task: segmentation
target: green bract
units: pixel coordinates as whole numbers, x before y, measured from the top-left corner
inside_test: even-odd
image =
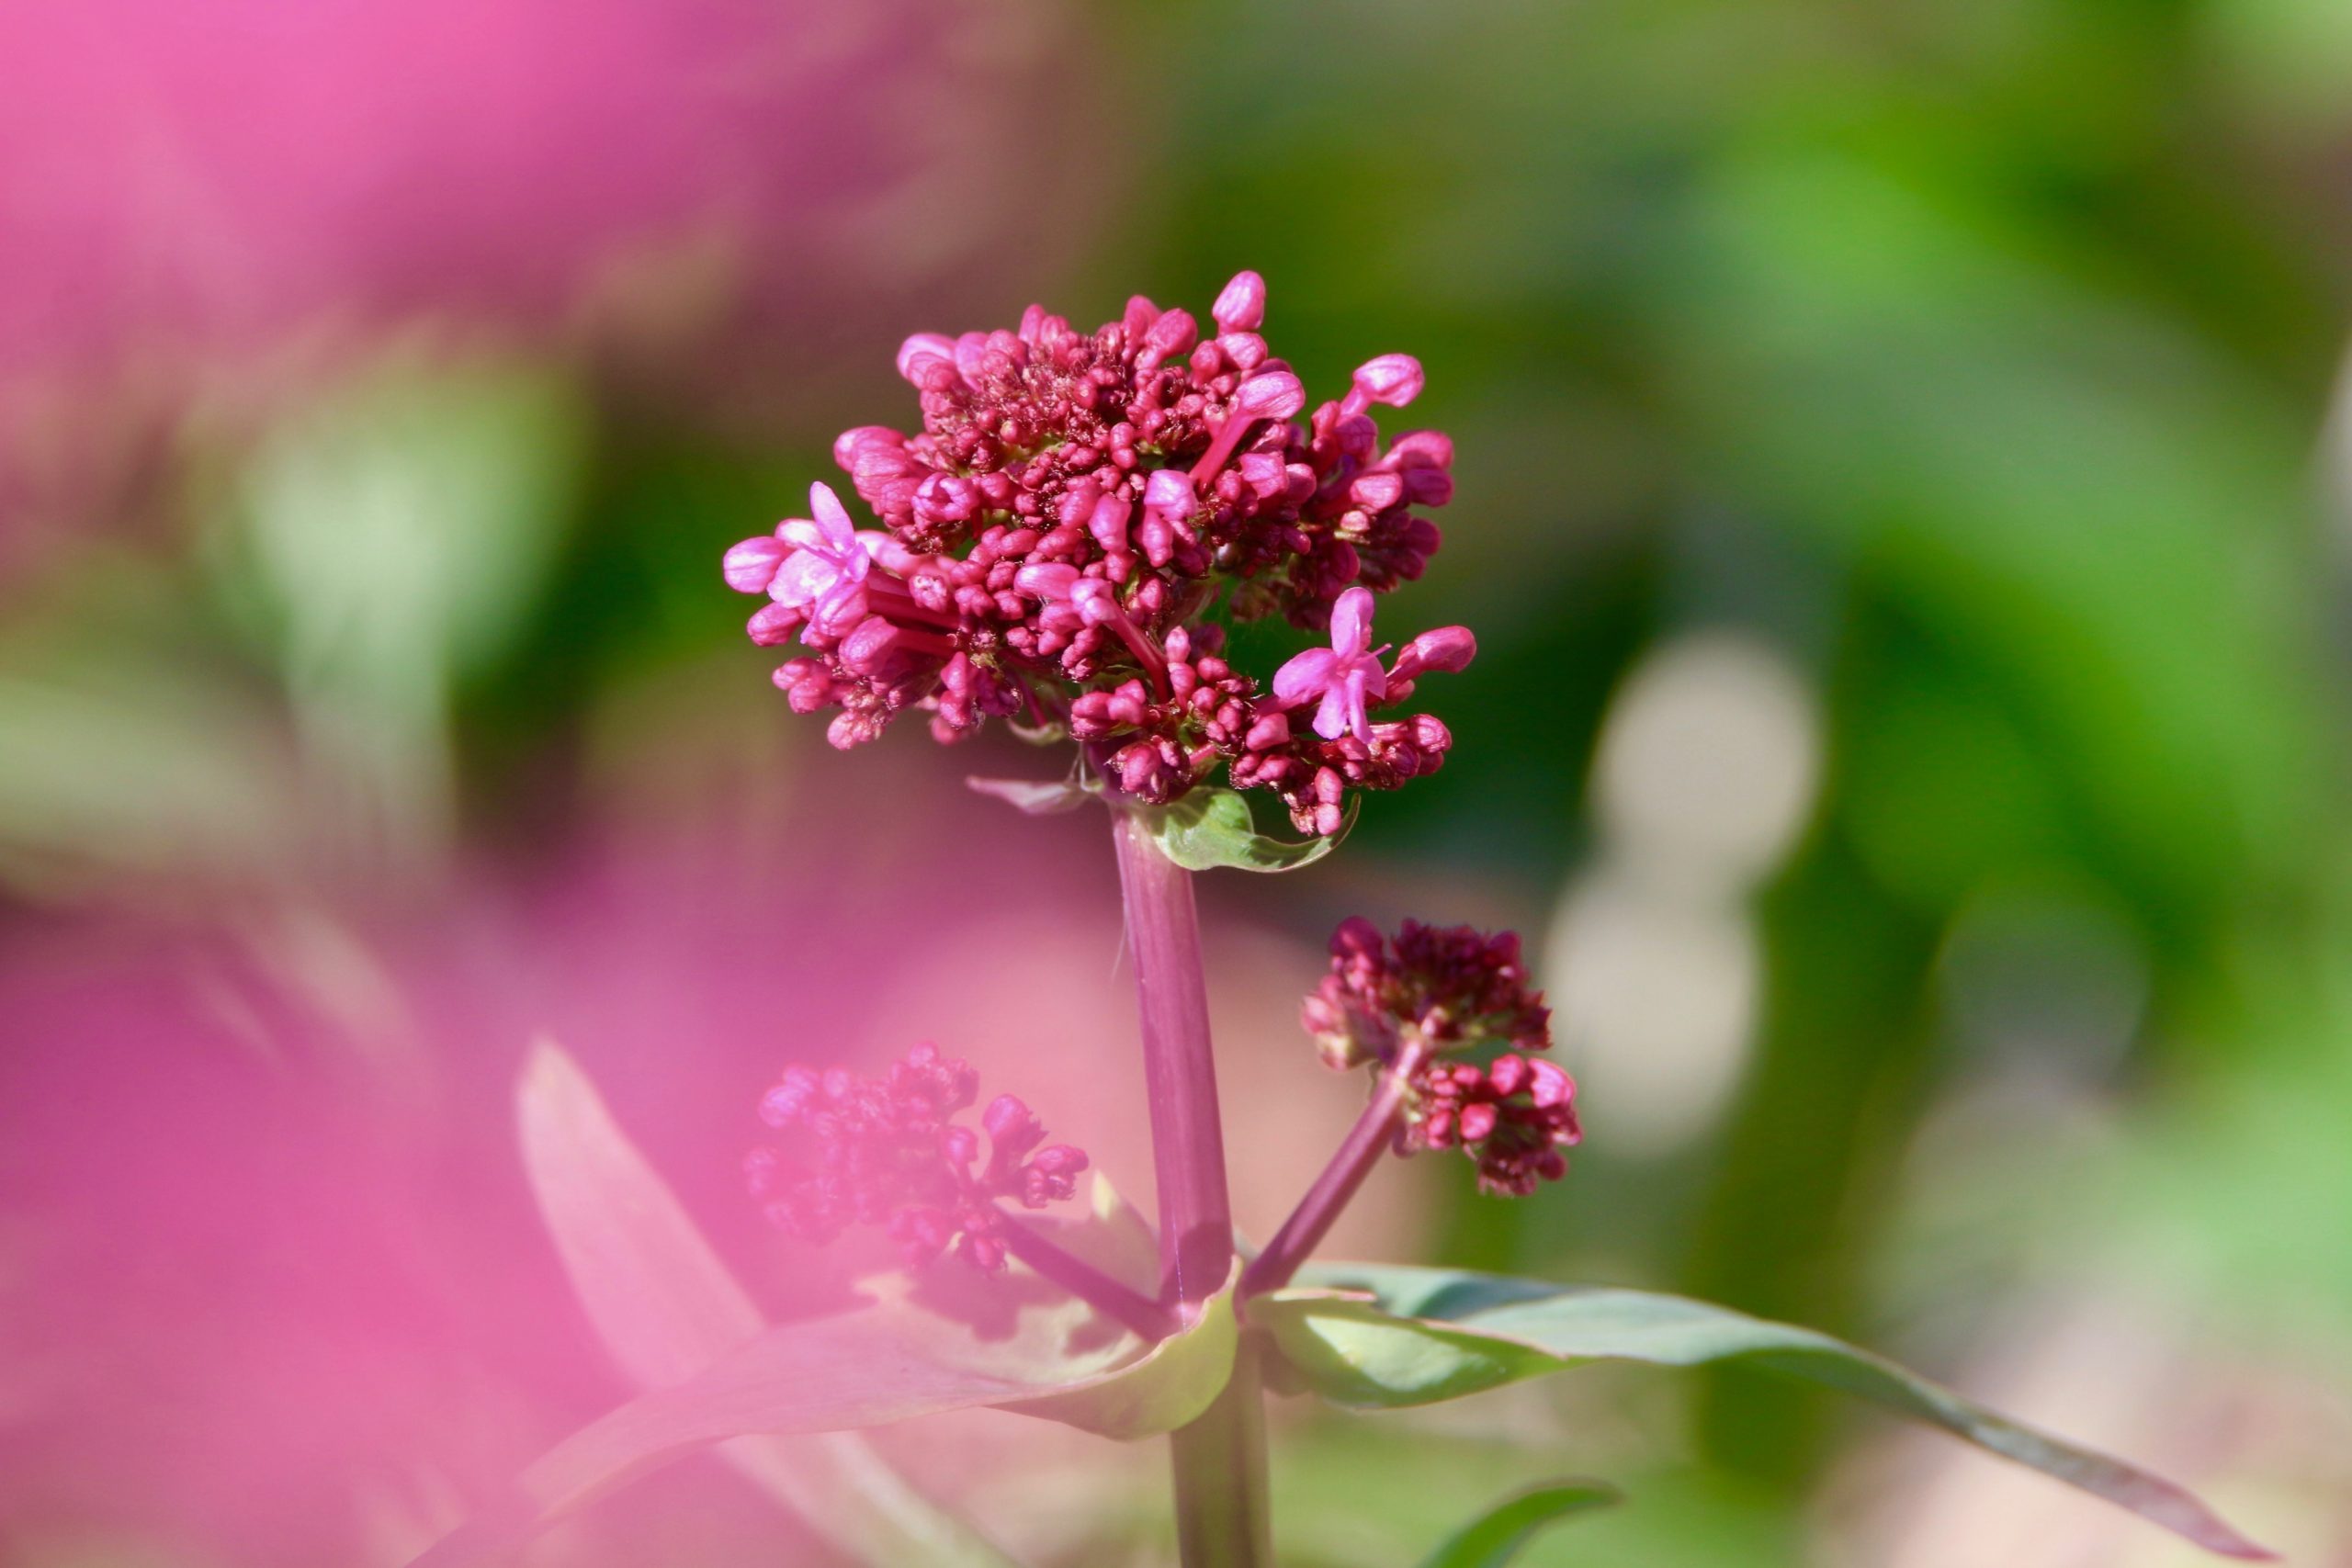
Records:
[[[1868,1398],[2135,1512],[2217,1554],[2267,1561],[2272,1555],[2238,1533],[2182,1488],[2110,1458],[2059,1440],[1993,1413],[1880,1357],[1812,1330],[1775,1324],[1686,1299],[1630,1290],[1572,1286],[1442,1269],[1398,1266],[1330,1265],[1302,1270],[1301,1286],[1251,1300],[1249,1319],[1270,1334],[1295,1380],[1336,1403],[1363,1408],[1422,1405],[1602,1359],[1684,1366],[1736,1359]]]
[[[1147,809],[1143,814],[1157,844],[1169,860],[1188,871],[1204,871],[1226,867],[1265,873],[1286,871],[1315,863],[1337,847],[1347,830],[1295,841],[1272,839],[1256,832],[1247,800],[1232,789],[1200,788],[1170,806]],[[1349,821],[1351,826],[1354,806],[1351,805]]]

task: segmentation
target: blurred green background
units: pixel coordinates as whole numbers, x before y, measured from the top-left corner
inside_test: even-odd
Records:
[[[1392,613],[1477,629],[1480,660],[1430,698],[1458,740],[1442,774],[1368,804],[1340,869],[1209,893],[1214,913],[1309,942],[1350,908],[1517,922],[1541,952],[1589,1134],[1567,1183],[1514,1205],[1428,1176],[1437,1257],[1451,1263],[1668,1287],[1849,1335],[2192,1483],[2299,1562],[2352,1562],[2352,814],[2344,791],[2346,432],[2330,423],[2352,270],[2352,10],[2334,0],[1233,4],[1017,7],[902,17],[991,116],[950,212],[925,207],[937,148],[893,152],[914,206],[885,220],[803,201],[814,260],[683,226],[533,315],[427,296],[223,348],[198,332],[17,377],[0,654],[0,941],[99,906],[199,910],[228,888],[355,886],[431,910],[471,857],[527,866],[612,816],[704,810],[719,763],[767,768],[788,796],[805,770],[995,771],[904,733],[843,761],[775,699],[715,570],[719,550],[797,506],[840,427],[914,418],[889,356],[904,333],[1011,323],[1030,299],[1091,323],[1136,291],[1199,309],[1239,266],[1270,280],[1269,338],[1320,397],[1374,352],[1412,351],[1430,373],[1411,422],[1450,431],[1460,454],[1443,552]],[[1777,1383],[1599,1374],[1417,1420],[1298,1424],[1277,1461],[1286,1562],[1398,1562],[1489,1493],[1562,1472],[1609,1475],[1634,1502],[1546,1539],[1532,1563],[2154,1565],[2189,1560],[2144,1527]],[[832,84],[899,118],[959,114],[872,66]],[[801,7],[782,36],[816,49],[826,7]]]

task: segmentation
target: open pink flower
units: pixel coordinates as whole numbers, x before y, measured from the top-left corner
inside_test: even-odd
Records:
[[[774,536],[747,540],[732,547],[725,557],[724,572],[729,585],[744,592],[764,592],[779,605],[806,614],[813,626],[829,628],[842,625],[854,616],[862,603],[861,591],[872,564],[872,553],[833,491],[821,481],[811,485],[810,505],[814,519],[789,519],[779,525]]]
[[[1290,660],[1276,673],[1272,686],[1277,699],[1287,706],[1297,706],[1318,695],[1322,701],[1311,728],[1327,740],[1352,733],[1360,741],[1369,738],[1368,702],[1385,698],[1388,678],[1376,651],[1370,649],[1373,593],[1361,586],[1343,592],[1334,605],[1330,624],[1331,647],[1309,649]]]

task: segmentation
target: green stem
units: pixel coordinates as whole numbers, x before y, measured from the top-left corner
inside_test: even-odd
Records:
[[[1193,1423],[1171,1435],[1176,1520],[1182,1562],[1188,1568],[1271,1568],[1275,1562],[1272,1547],[1262,1382],[1257,1337],[1245,1333],[1238,1345],[1230,1381],[1209,1409]]]

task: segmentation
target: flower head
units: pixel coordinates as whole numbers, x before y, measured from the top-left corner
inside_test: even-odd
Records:
[[[1343,921],[1330,941],[1331,969],[1303,1005],[1301,1020],[1329,1065],[1341,1070],[1365,1065],[1401,1074],[1408,1084],[1405,1114],[1395,1143],[1398,1153],[1458,1146],[1477,1163],[1482,1190],[1521,1195],[1566,1172],[1561,1150],[1580,1141],[1573,1078],[1540,1054],[1552,1046],[1548,1010],[1529,981],[1515,932],[1488,936],[1470,927],[1434,928],[1408,920],[1392,942],[1367,919]],[[1496,1045],[1504,1048],[1483,1065],[1471,1057]]]
[[[978,1100],[978,1077],[967,1062],[942,1057],[935,1045],[918,1045],[878,1077],[860,1077],[842,1068],[790,1067],[761,1100],[760,1114],[770,1126],[795,1136],[786,1148],[755,1148],[745,1161],[747,1183],[773,1224],[808,1241],[828,1243],[853,1223],[884,1226],[910,1263],[925,1262],[946,1251],[985,1272],[999,1272],[1006,1259],[1004,1199],[1033,1210],[1071,1196],[1088,1160],[1083,1151],[1063,1144],[1044,1146],[1045,1128],[1026,1105],[1012,1095],[999,1095],[983,1111],[979,1133],[954,1119]],[[982,1158],[980,1131],[987,1135],[987,1156]]]
[[[1368,644],[1372,597],[1419,577],[1441,536],[1419,511],[1451,499],[1451,443],[1435,432],[1408,432],[1385,442],[1372,411],[1404,406],[1422,389],[1423,371],[1409,355],[1384,355],[1359,368],[1344,396],[1313,407],[1300,377],[1267,348],[1264,279],[1245,271],[1222,289],[1209,313],[1213,336],[1192,313],[1134,298],[1119,318],[1089,333],[1033,306],[1015,330],[909,336],[897,362],[922,405],[920,433],[862,425],[841,435],[833,455],[883,528],[860,534],[829,490],[812,491],[813,517],[735,547],[724,563],[730,586],[771,596],[749,629],[765,646],[797,636],[808,650],[776,671],[797,711],[838,710],[828,735],[840,747],[870,740],[908,708],[925,710],[937,739],[958,739],[992,716],[1021,716],[1035,732],[1068,728],[1090,767],[1121,789],[1159,803],[1181,797],[1223,768],[1235,787],[1275,790],[1302,829],[1336,832],[1351,790],[1393,788],[1440,765],[1452,738],[1431,715],[1382,713],[1411,696],[1416,674],[1462,669],[1476,645],[1462,627],[1416,637],[1387,671]],[[1332,639],[1285,665],[1270,684],[1223,661],[1222,623],[1272,615]],[[1290,709],[1316,701],[1313,721],[1294,728]]]

